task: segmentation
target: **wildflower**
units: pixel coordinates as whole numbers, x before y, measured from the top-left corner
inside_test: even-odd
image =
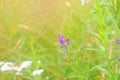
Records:
[[[32,63],[31,61],[25,61],[21,64],[21,68],[25,68],[29,67]]]
[[[33,76],[38,75],[39,75],[45,71],[42,69],[38,69],[40,70],[36,70],[32,72]]]
[[[68,38],[64,40],[63,35],[61,34],[58,35],[58,40],[60,44],[61,49],[62,47],[66,47],[66,43],[67,45],[70,44],[70,39]]]
[[[25,68],[27,68],[33,63],[30,61],[24,61],[21,65],[17,66],[14,66],[13,69],[14,70],[16,71],[16,75],[21,75],[21,71]]]
[[[13,70],[14,63],[10,62],[7,62],[5,63],[1,66],[0,71],[4,72],[5,71],[9,71]]]
[[[23,69],[28,67],[33,63],[30,61],[25,61],[19,66],[17,66],[13,67],[14,70],[18,72],[22,71]]]
[[[58,38],[60,45],[61,49],[64,45],[64,39],[62,34],[59,34]]]
[[[61,49],[62,49],[62,53],[64,57],[65,61],[66,59],[65,53],[67,52],[67,47],[70,43],[70,39],[69,38],[65,39],[64,38],[62,34],[60,34],[58,35],[58,39]]]
[[[70,39],[68,38],[64,41],[68,44],[70,44]]]
[[[16,75],[20,75],[22,70],[25,68],[29,67],[32,63],[31,61],[24,61],[21,65],[17,66],[16,67],[15,63],[11,62],[0,62],[0,65],[2,65],[0,69],[1,72],[10,71],[16,71]]]
[[[24,61],[20,66],[18,70],[19,71],[20,71],[25,68],[29,67],[32,63],[31,61]]]
[[[19,72],[23,70],[19,67],[21,66],[13,66],[13,70]]]

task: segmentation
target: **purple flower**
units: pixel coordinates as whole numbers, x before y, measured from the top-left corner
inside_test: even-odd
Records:
[[[68,44],[70,44],[70,39],[68,38],[64,41]]]
[[[70,39],[69,38],[65,39],[64,38],[62,34],[59,34],[58,36],[58,40],[61,48],[64,59],[66,60],[66,54],[68,49],[67,45],[68,46],[69,43],[70,45]]]
[[[116,44],[120,44],[120,38],[116,38],[115,41]]]
[[[59,34],[58,36],[58,40],[60,44],[61,49],[64,45],[64,39],[62,34]]]

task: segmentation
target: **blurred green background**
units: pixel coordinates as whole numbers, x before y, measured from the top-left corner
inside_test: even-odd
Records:
[[[42,46],[43,42],[43,40],[45,43],[47,45],[45,45],[43,45],[44,48],[52,48],[56,50],[57,39],[57,35],[60,33],[62,33],[66,34],[66,36],[70,37],[71,35],[71,39],[75,34],[76,38],[78,35],[83,35],[84,37],[84,34],[81,34],[81,30],[83,32],[84,29],[81,29],[85,27],[82,27],[82,26],[86,20],[88,13],[89,15],[90,8],[90,4],[86,4],[83,6],[81,5],[81,1],[79,0],[74,1],[72,0],[49,0],[51,1],[45,0],[0,0],[0,41],[0,54],[2,59],[10,58],[6,56],[11,56],[17,53],[15,49],[14,49],[17,45],[17,41],[21,46],[21,49],[23,48],[25,43],[29,45],[29,41],[27,41],[28,38],[32,36],[33,37],[39,38],[38,41],[38,43],[41,43],[38,47]],[[24,51],[25,50],[28,46],[26,45],[26,48],[24,48]],[[25,55],[26,54],[30,53],[26,51]],[[47,47],[45,46],[48,45],[50,47]],[[33,41],[35,42],[37,43],[37,41]],[[18,51],[23,51],[23,50],[20,50]],[[46,42],[44,41],[44,40],[46,40]],[[77,29],[77,33],[76,31]]]

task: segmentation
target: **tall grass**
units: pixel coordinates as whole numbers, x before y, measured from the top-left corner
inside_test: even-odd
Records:
[[[31,0],[27,1],[21,0],[10,0],[8,1],[0,0],[0,41],[1,39],[0,46],[0,61],[11,61],[19,65],[23,61],[29,60],[33,62],[29,68],[25,69],[17,76],[14,71],[6,72],[0,72],[0,79],[3,80],[60,80],[119,80],[120,76],[120,69],[119,71],[120,62],[118,61],[119,57],[119,45],[115,43],[115,39],[119,37],[119,9],[119,0],[89,0],[89,2],[82,6],[80,0],[72,1],[74,0],[66,1],[58,1],[50,0],[52,1],[43,0],[45,1],[39,0]],[[60,47],[58,40],[58,34],[62,34],[65,38],[66,37],[70,39],[70,43],[69,47],[67,51],[67,57],[65,61],[62,54],[62,50]],[[43,69],[45,71],[41,74],[36,76],[32,75],[32,70]],[[39,59],[41,63],[38,64]]]

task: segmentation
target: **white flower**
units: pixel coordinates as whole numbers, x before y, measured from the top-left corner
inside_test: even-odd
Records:
[[[0,65],[2,65],[0,69],[1,72],[6,71],[12,71],[12,70],[16,71],[16,75],[17,75],[25,68],[29,67],[32,63],[31,61],[25,61],[19,66],[15,66],[15,63],[9,62],[4,63],[6,62],[0,62]]]
[[[40,70],[36,70],[32,72],[33,75],[36,76],[34,75],[39,75],[43,72],[45,71],[42,69],[38,69]]]
[[[30,61],[25,61],[19,66],[14,66],[13,69],[18,72],[22,71],[23,69],[28,67],[33,63]]]
[[[31,61],[24,61],[21,65],[20,67],[21,69],[29,67],[32,63]]]
[[[3,64],[0,69],[2,72],[5,71],[9,71],[13,70],[14,63],[10,62],[7,62]]]
[[[18,72],[22,71],[22,68],[19,66],[15,66],[14,65],[13,70]]]

